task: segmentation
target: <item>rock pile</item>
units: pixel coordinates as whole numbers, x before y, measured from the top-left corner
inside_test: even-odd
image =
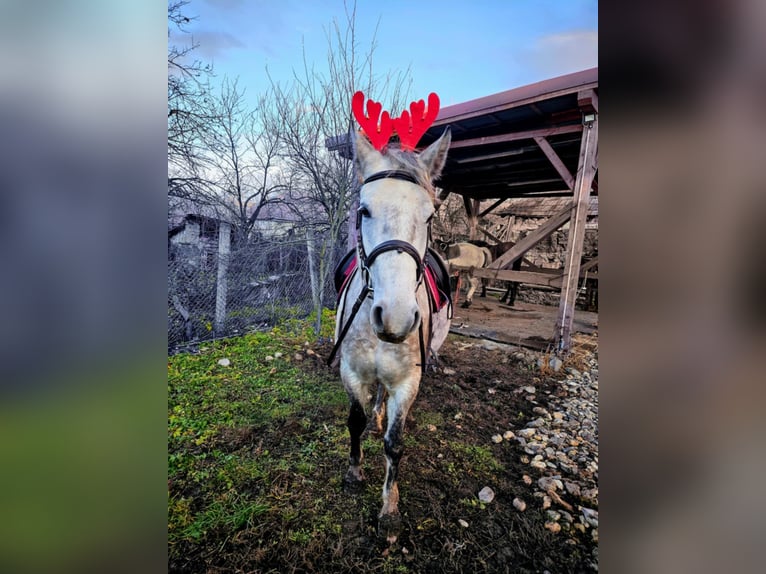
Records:
[[[520,461],[529,467],[529,473],[518,479],[530,491],[532,500],[514,500],[514,507],[522,513],[530,504],[546,511],[545,528],[555,533],[587,535],[598,542],[598,358],[592,353],[587,353],[581,364],[587,366],[582,371],[566,366],[546,378],[543,374],[533,379],[534,384],[517,388],[514,392],[520,394],[533,405],[531,410],[534,416],[522,428],[508,429],[510,441],[516,441],[521,448]],[[539,357],[531,352],[512,353],[511,360],[539,368]]]

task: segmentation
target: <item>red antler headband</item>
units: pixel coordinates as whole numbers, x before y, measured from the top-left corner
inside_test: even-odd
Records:
[[[392,120],[387,110],[381,113],[382,105],[372,100],[367,101],[367,114],[363,108],[365,97],[361,91],[357,91],[352,98],[352,109],[355,117],[375,148],[380,151],[387,143],[394,131],[399,135],[402,150],[414,151],[419,140],[435,120],[439,110],[440,102],[438,96],[434,93],[429,94],[427,108],[423,99],[411,103],[409,111],[403,111],[401,116]],[[380,115],[380,123],[377,122]]]

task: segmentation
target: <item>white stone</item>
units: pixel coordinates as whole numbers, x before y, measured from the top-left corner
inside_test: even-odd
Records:
[[[231,362],[230,363],[230,359],[226,358],[222,358],[216,363],[219,365],[226,367],[230,366]]]
[[[481,489],[478,494],[479,500],[482,502],[488,503],[493,502],[495,495],[494,491],[488,486]]]
[[[496,434],[492,436],[491,439],[494,443],[500,443],[503,441],[503,437],[499,434]]]
[[[515,436],[513,432],[509,430],[510,431],[507,431],[503,434],[503,438],[507,440],[510,440],[515,438]]]
[[[513,501],[513,505],[518,511],[523,512],[526,508],[526,503],[522,500],[518,498],[514,498]]]
[[[462,519],[459,519],[458,521],[459,525],[463,527],[463,528],[467,528],[469,525],[470,524],[466,521]]]

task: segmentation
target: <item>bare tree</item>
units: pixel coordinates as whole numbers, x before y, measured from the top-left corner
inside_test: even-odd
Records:
[[[279,126],[265,125],[263,110],[268,107],[269,95],[261,97],[256,111],[246,109],[244,91],[239,88],[236,80],[223,79],[220,92],[209,100],[208,123],[201,140],[204,150],[204,175],[207,185],[198,187],[193,198],[196,203],[205,205],[216,213],[219,218],[228,222],[234,226],[235,240],[242,245],[246,243],[263,209],[268,205],[283,202],[282,196],[287,193],[289,176],[284,174],[277,161],[281,143],[281,134]]]
[[[395,75],[376,77],[373,72],[374,37],[368,50],[362,54],[356,35],[356,3],[345,7],[345,22],[333,21],[327,32],[328,48],[326,66],[320,69],[310,61],[304,50],[302,71],[294,73],[293,83],[287,89],[273,83],[275,122],[281,125],[286,168],[294,175],[289,196],[291,205],[306,227],[308,252],[310,263],[313,304],[317,317],[316,330],[321,328],[321,315],[330,274],[344,246],[342,239],[351,205],[358,185],[353,176],[351,154],[331,152],[327,148],[327,141],[349,135],[354,127],[351,103],[352,94],[360,89],[371,95],[374,91],[376,100],[388,102],[391,112],[403,101],[403,92],[409,76],[409,68]]]
[[[201,171],[204,160],[201,138],[205,131],[210,120],[209,95],[209,79],[213,72],[211,66],[193,58],[193,51],[199,46],[189,37],[189,43],[181,46],[176,42],[187,35],[186,25],[192,21],[184,12],[190,0],[172,0],[168,5],[168,193],[173,196],[182,197],[190,197],[205,184]]]

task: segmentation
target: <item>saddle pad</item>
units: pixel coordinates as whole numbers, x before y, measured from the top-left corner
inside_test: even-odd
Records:
[[[443,260],[435,250],[429,247],[427,250],[425,258],[425,274],[428,287],[428,291],[432,301],[434,311],[439,311],[446,305],[452,303],[449,272],[446,265]]]
[[[434,312],[439,311],[446,305],[451,302],[451,295],[448,272],[445,264],[437,252],[430,248],[428,248],[425,259],[425,281]],[[342,259],[336,267],[334,274],[334,283],[339,300],[342,293],[357,267],[356,249],[352,249]]]
[[[334,273],[334,284],[339,300],[345,286],[349,280],[356,268],[357,263],[356,250],[352,249],[344,256],[336,267]]]

